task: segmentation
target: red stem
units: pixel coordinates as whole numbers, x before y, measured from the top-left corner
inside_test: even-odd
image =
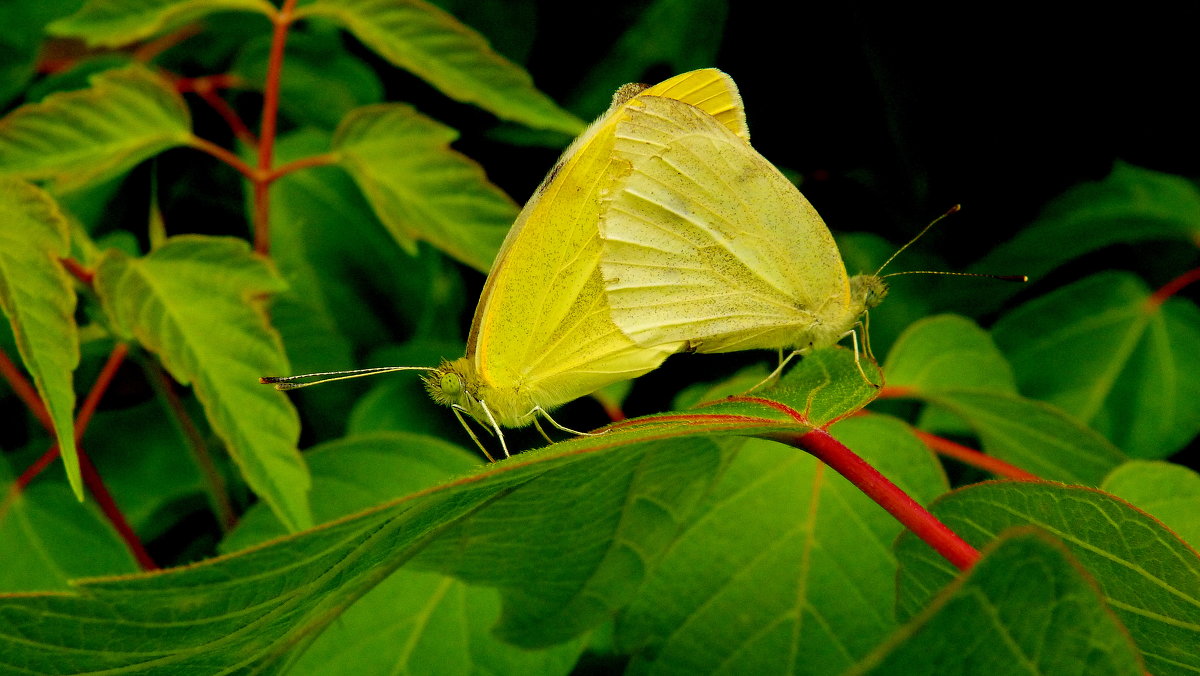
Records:
[[[957,568],[965,570],[975,563],[981,554],[869,464],[823,430],[818,429],[805,433],[780,433],[773,438],[808,452],[832,468],[852,483]]]
[[[191,146],[213,156],[232,167],[252,182],[257,186],[261,181],[259,173],[256,169],[245,163],[232,152],[205,139],[198,137],[193,137],[190,141]]]
[[[273,160],[273,150],[277,128],[277,118],[284,49],[295,6],[297,0],[286,0],[280,10],[272,19],[274,27],[264,88],[264,97],[257,168],[264,178],[270,174]],[[255,252],[266,255],[269,251],[270,242],[269,229],[269,181],[259,179],[255,181],[253,188],[254,204]]]
[[[337,163],[338,159],[337,155],[333,153],[323,153],[325,154],[315,155],[298,159],[280,166],[267,172],[265,179],[266,182],[270,183],[290,173],[306,168],[320,166],[325,166]]]
[[[4,352],[0,349],[0,374],[30,411],[47,430],[53,430],[53,424],[36,390],[20,370],[8,357]]]
[[[236,525],[237,517],[228,495],[223,477],[214,462],[202,435],[188,414],[183,404],[173,388],[173,382],[164,370],[156,364],[151,363],[146,366],[156,390],[161,394],[191,451],[206,485],[212,507],[223,532],[230,530]]]
[[[1184,273],[1169,282],[1153,293],[1148,301],[1149,311],[1156,311],[1161,304],[1188,285],[1195,282],[1200,281],[1200,267]]]
[[[1025,481],[1041,481],[1040,477],[992,456],[918,429],[913,429],[914,434],[931,449],[941,455],[990,472],[998,476]]]
[[[128,353],[128,346],[124,343],[117,343],[114,347],[82,404],[75,420],[75,436],[77,440],[81,439],[91,418],[101,399],[107,390]]]
[[[159,567],[146,551],[140,540],[129,524],[102,480],[99,474],[84,450],[80,447],[78,453],[83,479],[104,514],[134,556],[143,570],[157,570]]]
[[[182,78],[176,81],[176,87],[180,92],[192,91],[211,107],[226,123],[241,142],[252,147],[258,144],[258,140],[253,133],[236,112],[219,94],[217,90],[221,88],[228,88],[241,84],[240,78],[226,74],[208,76],[191,79],[187,78]]]
[[[84,284],[90,287],[93,283],[95,272],[85,267],[77,261],[71,258],[64,258],[59,261],[69,273]]]

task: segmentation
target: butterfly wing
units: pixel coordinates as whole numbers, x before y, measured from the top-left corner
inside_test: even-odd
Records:
[[[678,97],[718,117],[735,133],[746,134],[741,100],[731,79],[719,71],[708,69],[683,74],[645,90],[622,88],[612,107],[569,147],[523,209],[502,246],[480,297],[466,351],[485,384],[498,391],[530,390],[539,404],[548,409],[622,379],[635,377],[655,368],[681,345],[669,341],[642,346],[631,341],[611,320],[599,268],[602,244],[598,234],[601,183],[610,166],[617,111],[643,96]]]
[[[605,190],[601,229],[605,242],[602,269],[614,322],[639,345],[688,340],[695,351],[716,352],[757,348],[801,347],[817,335],[824,337],[826,324],[843,323],[850,310],[850,290],[844,264],[827,226],[795,186],[753,148],[711,115],[680,101],[656,97],[638,97],[621,114],[614,142],[614,158],[627,164],[624,172],[614,171]]]

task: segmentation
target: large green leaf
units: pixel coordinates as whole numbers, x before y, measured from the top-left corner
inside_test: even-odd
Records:
[[[1016,395],[1017,391],[1011,368],[988,334],[966,317],[946,314],[926,317],[908,326],[889,350],[884,369],[888,387],[900,391],[910,389],[926,393],[955,388],[974,388]],[[920,416],[919,427],[941,433],[968,434],[971,427],[943,409],[935,405],[925,407]]]
[[[75,13],[51,23],[47,31],[54,35],[79,38],[91,46],[117,47],[176,28],[217,11],[238,10],[257,12],[271,17],[276,11],[267,0],[90,0]]]
[[[1060,544],[1045,535],[1026,531],[1004,535],[973,568],[940,593],[935,602],[848,674],[934,674],[946,676],[1053,674],[1087,676],[1105,674],[1134,676],[1144,673],[1138,651],[1105,604],[1097,588]]]
[[[985,451],[1045,479],[1093,486],[1097,486],[1111,470],[1126,460],[1126,456],[1103,437],[1069,415],[1049,404],[989,390],[969,389],[948,389],[930,393],[920,393],[919,396],[944,408],[965,421],[979,438]]]
[[[296,13],[297,17],[326,16],[342,25],[370,48],[394,64],[412,72],[454,99],[480,106],[501,118],[541,129],[555,130],[574,135],[583,130],[583,123],[536,89],[528,73],[493,50],[482,36],[439,8],[422,0],[396,0],[390,3],[371,0],[314,0],[301,6]]]
[[[39,103],[26,104],[0,120],[0,173],[50,183],[57,192],[67,192],[120,175],[141,161],[173,146],[185,145],[191,140],[189,112],[182,98],[164,79],[140,64],[95,74],[88,89],[52,94]]]
[[[910,325],[897,340],[888,355],[884,367],[888,387],[911,388],[924,392],[955,388],[974,388],[1012,394],[1016,394],[1017,390],[1011,367],[986,332],[969,319],[956,315],[945,314],[928,317]]]
[[[362,597],[308,647],[291,672],[296,673],[393,673],[404,670],[431,673],[568,673],[579,652],[579,641],[546,651],[525,651],[498,640],[489,630],[499,617],[500,599],[495,589],[471,587],[448,576],[400,569]],[[477,464],[467,452],[440,440],[403,433],[378,433],[339,440],[309,450],[306,454],[313,476],[312,500],[317,521],[328,521],[453,479]],[[236,531],[222,544],[222,550],[229,552],[285,534],[271,512],[258,506],[246,514]]]
[[[714,443],[694,436],[799,433],[863,406],[871,395],[847,350],[825,350],[810,356],[775,389],[779,402],[760,397],[719,403],[692,412],[630,421],[602,436],[583,437],[487,466],[472,474],[324,526],[228,556],[157,574],[77,582],[77,593],[13,595],[0,599],[0,659],[6,665],[56,674],[115,668],[138,673],[220,672],[226,670],[266,671],[339,615],[349,604],[419,554],[419,566],[501,589],[505,604],[499,630],[504,638],[528,645],[545,645],[600,623],[630,599],[719,474],[723,454]],[[756,603],[742,610],[755,613]]]
[[[68,225],[53,199],[42,190],[17,179],[0,177],[0,307],[8,319],[18,350],[50,417],[70,482],[77,496],[83,499],[83,490],[75,439],[73,416],[75,397],[72,375],[80,360],[78,329],[75,320],[76,295],[69,275],[58,261],[69,254]]]
[[[1022,393],[1057,404],[1106,436],[1133,457],[1163,458],[1182,448],[1200,432],[1200,369],[1200,310],[1187,299],[1172,298],[1161,304],[1152,301],[1151,292],[1140,279],[1126,272],[1105,272],[1054,291],[1024,305],[1003,317],[994,328],[995,339],[1011,360]]]
[[[1200,560],[1197,553],[1151,517],[1120,500],[1099,491],[1050,483],[1012,482],[981,483],[952,493],[934,505],[934,514],[967,541],[980,548],[1014,526],[1036,526],[1062,541],[1075,559],[1098,584],[1109,607],[1129,631],[1143,655],[1147,671],[1156,675],[1193,674],[1200,669]],[[906,534],[897,543],[900,565],[898,611],[907,618],[915,614],[959,573],[925,545]]]
[[[1178,240],[1200,245],[1200,188],[1188,179],[1117,162],[1109,176],[1099,181],[1082,183],[1070,189],[1048,204],[1035,222],[971,267],[972,272],[1025,274],[1035,281],[1065,263],[1091,252],[1111,245],[1154,240]],[[959,306],[977,313],[995,310],[1006,299],[1021,291],[1019,286],[1014,285],[983,295],[961,289]]]
[[[896,564],[891,546],[902,526],[848,482],[812,457],[763,440],[750,440],[735,453],[714,488],[696,508],[688,526],[657,565],[633,603],[619,618],[616,638],[624,651],[636,654],[631,673],[775,673],[818,674],[837,673],[862,657],[897,627],[891,611]],[[899,421],[881,416],[848,419],[833,426],[834,434],[920,502],[929,501],[946,490],[946,481],[934,457]]]
[[[138,565],[115,531],[93,503],[81,503],[72,499],[70,490],[60,481],[39,480],[20,492],[15,491],[6,465],[0,464],[0,556],[4,563],[0,568],[0,593],[34,589],[69,589],[68,579],[131,573],[138,571]]]
[[[176,380],[193,386],[211,425],[224,442],[251,487],[292,531],[312,524],[307,497],[309,474],[296,446],[300,431],[298,417],[284,395],[257,383],[260,376],[289,371],[278,337],[268,326],[261,306],[262,296],[282,290],[283,284],[264,261],[251,253],[244,240],[181,235],[144,258],[136,259],[111,250],[98,265],[95,284],[113,326],[128,338],[132,338],[157,355]]]
[[[470,159],[452,150],[448,145],[459,136],[456,131],[424,116],[405,104],[381,104],[358,109],[345,118],[335,134],[332,145],[341,163],[354,177],[380,218],[401,245],[415,253],[415,240],[425,240],[464,263],[486,272],[517,213],[517,206],[500,190],[488,181],[481,168]]]
[[[1103,489],[1128,501],[1161,521],[1195,549],[1200,549],[1200,474],[1185,466],[1159,461],[1130,461],[1114,470],[1101,485]]]

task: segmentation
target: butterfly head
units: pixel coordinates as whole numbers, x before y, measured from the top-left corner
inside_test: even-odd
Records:
[[[851,298],[854,306],[859,307],[864,311],[878,306],[884,299],[889,291],[883,279],[876,275],[858,275],[850,279]]]
[[[443,361],[438,368],[423,377],[426,390],[434,401],[444,406],[455,406],[470,409],[474,403],[473,398],[468,391],[467,383],[472,380],[468,371],[472,370],[469,362],[465,358],[454,361]]]

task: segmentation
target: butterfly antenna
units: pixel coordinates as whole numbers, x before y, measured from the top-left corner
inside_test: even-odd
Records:
[[[944,213],[932,221],[907,243],[901,247],[879,267],[875,274],[876,276],[901,253],[918,240],[930,229],[942,220],[955,213],[961,210],[961,204],[956,204]]]
[[[883,278],[913,274],[943,275],[986,278],[1004,281],[1021,282],[1028,282],[1028,277],[1024,275],[1002,275],[983,273],[976,273],[945,271],[902,271],[904,272],[891,273],[883,276]]]
[[[361,377],[383,373],[410,370],[435,371],[434,367],[394,366],[341,371],[311,373],[289,376],[272,376],[260,377],[260,383],[273,385],[277,390],[283,391],[292,390],[324,383]]]

